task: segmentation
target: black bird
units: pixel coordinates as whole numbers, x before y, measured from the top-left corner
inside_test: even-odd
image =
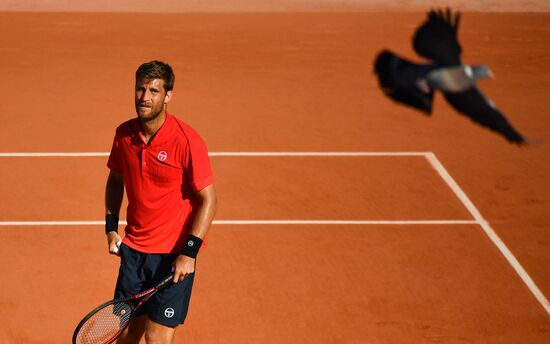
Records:
[[[379,53],[374,64],[375,70],[384,93],[395,101],[415,108],[429,115],[431,114],[434,91],[440,90],[449,104],[460,113],[465,115],[475,122],[502,135],[510,142],[520,145],[525,143],[525,138],[517,131],[511,125],[491,100],[485,97],[476,86],[476,80],[485,77],[492,77],[492,73],[486,65],[464,65],[461,61],[461,55],[462,49],[457,38],[457,33],[460,17],[459,11],[454,16],[448,8],[447,10],[428,11],[427,20],[417,28],[413,38],[413,45],[415,52],[433,62],[429,64],[417,64],[396,55],[388,50],[384,50]]]

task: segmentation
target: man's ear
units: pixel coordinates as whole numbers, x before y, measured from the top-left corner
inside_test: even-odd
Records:
[[[164,103],[165,104],[166,104],[170,102],[172,97],[172,90],[169,91],[168,90],[165,96]]]

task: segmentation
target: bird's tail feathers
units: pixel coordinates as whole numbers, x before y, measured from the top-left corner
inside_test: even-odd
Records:
[[[386,95],[396,101],[413,107],[428,115],[432,113],[432,101],[434,93],[432,89],[421,89],[417,83],[426,74],[425,67],[415,64],[397,56],[388,50],[383,50],[377,55],[374,65],[375,73],[377,74],[380,86]]]

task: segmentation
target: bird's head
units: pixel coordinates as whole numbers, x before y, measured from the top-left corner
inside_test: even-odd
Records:
[[[476,81],[483,78],[493,78],[494,76],[491,70],[485,65],[476,65],[470,66],[466,65],[465,68],[465,72],[467,76]]]

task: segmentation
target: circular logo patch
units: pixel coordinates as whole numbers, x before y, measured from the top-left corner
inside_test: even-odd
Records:
[[[164,162],[167,158],[167,153],[164,151],[160,151],[157,156],[158,160]]]
[[[173,317],[175,312],[173,308],[166,308],[164,312],[165,317],[170,318],[172,318]]]

